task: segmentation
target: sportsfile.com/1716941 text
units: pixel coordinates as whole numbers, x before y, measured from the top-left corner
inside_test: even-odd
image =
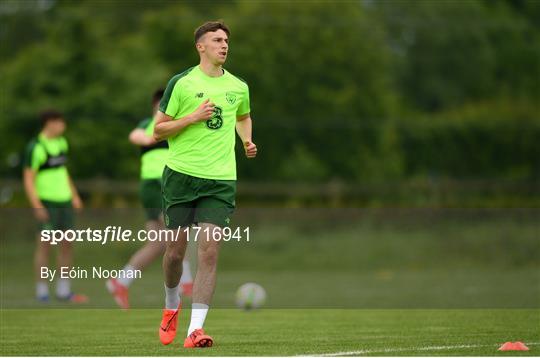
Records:
[[[134,233],[133,230],[125,229],[120,226],[108,226],[103,229],[93,229],[89,228],[83,229],[57,230],[41,230],[40,235],[40,240],[55,245],[63,241],[74,242],[88,242],[99,243],[103,245],[110,242],[157,242],[177,241],[184,237],[189,241],[209,240],[229,242],[250,242],[250,228],[232,227],[200,226],[186,227],[179,228],[175,230],[166,229],[154,230],[139,230]]]

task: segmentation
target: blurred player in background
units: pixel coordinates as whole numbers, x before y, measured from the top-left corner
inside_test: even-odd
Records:
[[[37,137],[31,140],[27,146],[24,158],[23,178],[25,191],[36,218],[40,222],[42,230],[67,230],[73,228],[73,221],[74,217],[73,208],[82,210],[83,204],[66,167],[68,151],[68,144],[63,134],[66,128],[66,124],[63,115],[55,110],[46,110],[40,114],[42,128]],[[37,247],[35,253],[34,262],[36,277],[36,296],[39,301],[49,302],[49,288],[48,281],[40,278],[41,267],[48,267],[51,245],[47,242],[42,242],[38,234]],[[88,300],[86,296],[74,294],[71,289],[70,280],[66,278],[56,278],[56,296],[59,300],[83,303]],[[73,264],[73,250],[71,242],[63,240],[58,245],[57,266],[72,268]]]
[[[157,141],[152,137],[155,123],[155,115],[164,91],[160,89],[153,94],[152,102],[153,110],[153,117],[142,120],[136,128],[129,135],[130,142],[141,148],[140,193],[140,198],[146,213],[146,230],[161,230],[165,229],[161,212],[161,179],[167,158],[168,146],[167,141]],[[165,241],[149,241],[132,256],[123,271],[142,270],[163,254],[165,250]],[[118,279],[109,279],[106,286],[119,306],[124,309],[129,309],[129,300],[128,289],[134,278],[120,278]],[[182,294],[190,296],[192,291],[193,282],[189,263],[186,258],[183,262],[183,272],[180,282]]]
[[[229,46],[229,29],[221,22],[207,22],[195,30],[195,45],[200,57],[200,64],[173,77],[169,82],[156,117],[154,136],[159,140],[169,138],[169,154],[163,176],[163,200],[165,223],[169,229],[186,228],[196,223],[209,234],[198,238],[198,266],[193,289],[191,322],[184,343],[185,348],[208,347],[213,346],[213,339],[202,329],[215,288],[219,245],[213,236],[229,224],[231,215],[235,207],[236,186],[235,129],[243,143],[246,156],[254,159],[258,149],[252,141],[252,125],[248,85],[242,80],[223,69]],[[163,261],[165,281],[165,306],[159,331],[160,340],[164,344],[169,344],[175,339],[181,299],[179,292],[179,281],[182,274],[181,265],[187,246],[187,231],[180,230],[180,240],[168,242]]]

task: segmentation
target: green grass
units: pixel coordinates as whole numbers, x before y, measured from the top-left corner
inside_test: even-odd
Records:
[[[318,209],[243,209],[235,213],[233,225],[251,229],[250,243],[224,243],[220,258],[221,269],[241,271],[246,269],[271,272],[280,271],[310,271],[325,270],[359,272],[374,270],[433,270],[451,268],[506,268],[540,266],[540,245],[538,245],[540,214],[539,209],[447,210],[409,209],[404,210]],[[20,257],[31,262],[36,226],[33,220],[21,220],[21,216],[31,218],[32,213],[22,209],[3,209],[0,223],[1,245],[7,245],[8,252],[1,259],[19,262]],[[103,209],[83,212],[77,219],[77,228],[103,229],[110,224],[135,231],[143,228],[144,218],[141,211],[136,209]],[[85,265],[98,263],[115,265],[128,259],[141,243],[77,244],[77,264]],[[10,253],[17,251],[17,256]]]
[[[517,355],[537,356],[540,348],[540,310],[366,310],[304,309],[298,310],[286,309],[245,312],[234,309],[212,309],[207,319],[206,330],[215,340],[215,346],[205,350],[185,350],[181,346],[188,322],[189,311],[183,311],[180,317],[179,334],[176,341],[170,346],[162,346],[157,339],[157,329],[160,318],[160,310],[135,309],[127,312],[114,309],[41,309],[19,310],[3,309],[1,313],[1,352],[3,356],[40,355],[81,356],[100,356],[209,355],[213,356],[246,355],[299,355],[350,352],[354,355],[476,355],[500,356]],[[499,353],[496,348],[504,342],[520,340],[530,344],[530,352]]]
[[[0,346],[2,355],[86,355],[90,356],[191,355],[293,355],[350,352],[354,355],[509,355],[495,350],[503,342],[520,340],[531,344],[529,353],[514,352],[510,355],[539,355],[540,346],[540,257],[538,211],[407,211],[403,212],[323,211],[283,212],[268,210],[238,212],[236,224],[252,227],[252,243],[229,244],[222,247],[216,292],[206,326],[217,346],[201,352],[181,349],[181,340],[165,348],[158,343],[157,331],[163,299],[163,281],[160,262],[154,262],[130,288],[130,299],[134,309],[127,312],[118,310],[104,286],[104,279],[74,280],[74,290],[89,295],[91,302],[80,309],[53,301],[47,305],[39,305],[34,298],[32,263],[35,232],[30,222],[21,220],[22,211],[5,211],[0,229],[3,235],[0,241]],[[92,266],[120,269],[140,245],[129,244],[76,244],[76,266],[88,269]],[[143,219],[140,211],[111,210],[84,214],[80,219],[79,227],[101,228],[112,224],[138,229]],[[234,308],[234,290],[247,281],[259,282],[268,291],[268,302],[263,310],[245,313]],[[181,314],[181,337],[187,329],[189,310]]]
[[[540,308],[540,279],[539,210],[490,210],[440,211],[418,210],[393,211],[331,210],[299,210],[285,212],[261,209],[239,212],[235,219],[238,225],[252,227],[251,243],[224,243],[220,253],[218,281],[214,306],[227,309],[233,305],[234,291],[244,282],[253,281],[259,283],[269,291],[269,308]],[[4,233],[6,240],[0,241],[0,279],[2,283],[0,297],[3,308],[34,308],[32,261],[35,233],[29,223],[17,219],[23,211],[7,211],[5,226],[0,225],[0,232]],[[92,244],[76,244],[76,265],[89,270],[94,265],[109,269],[120,269],[141,244],[137,243]],[[132,287],[132,301],[136,308],[157,308],[163,303],[162,273],[158,259]],[[91,211],[80,218],[78,227],[102,228],[112,224],[139,230],[143,219],[139,210],[125,210]],[[75,280],[75,288],[91,296],[90,308],[114,308],[112,301],[104,289],[103,279]]]
[[[474,270],[469,269],[450,271],[381,271],[360,273],[342,272],[328,272],[292,271],[284,273],[245,271],[222,271],[218,273],[218,280],[213,305],[220,308],[233,308],[236,289],[244,282],[257,282],[265,288],[268,294],[267,308],[471,308],[537,308],[540,296],[538,269],[526,269],[506,271]],[[29,267],[17,272],[13,270],[6,272],[0,296],[3,308],[41,308],[34,298],[34,288]],[[161,307],[163,300],[163,279],[160,265],[157,261],[151,268],[143,272],[142,277],[131,286],[131,302],[135,308],[152,308]],[[105,289],[104,280],[94,279],[74,280],[75,291],[88,294],[91,300],[86,308],[115,308],[114,302]],[[49,305],[59,309],[65,306],[53,301]],[[52,283],[51,290],[55,289]]]

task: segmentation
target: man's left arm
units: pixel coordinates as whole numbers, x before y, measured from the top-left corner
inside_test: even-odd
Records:
[[[249,113],[243,115],[237,116],[236,126],[236,130],[243,143],[244,148],[245,152],[247,158],[255,158],[257,153],[257,149],[256,145],[252,141],[252,120]]]
[[[74,208],[79,210],[83,208],[83,203],[80,197],[77,189],[70,175],[68,173],[68,178],[70,189],[72,196],[72,204]]]

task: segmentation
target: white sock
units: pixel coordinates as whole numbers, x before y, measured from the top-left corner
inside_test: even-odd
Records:
[[[188,260],[183,260],[183,272],[180,280],[180,284],[190,283],[193,281],[191,272],[190,265]]]
[[[179,305],[181,301],[180,296],[179,283],[176,287],[170,288],[165,285],[165,295],[166,293],[165,302],[165,308],[171,310],[177,310]]]
[[[49,295],[49,286],[47,281],[46,281],[41,280],[36,282],[36,295],[38,298],[43,297],[48,297]]]
[[[119,277],[117,280],[120,284],[128,288],[134,279],[134,273],[135,267],[129,264],[128,264],[122,269],[126,272],[126,276],[131,276],[131,278],[125,277]],[[131,271],[131,275],[127,274],[127,273]]]
[[[187,336],[189,336],[194,330],[199,329],[203,327],[206,316],[208,312],[209,306],[205,304],[199,303],[193,303],[192,308],[190,326],[189,325]]]
[[[68,297],[71,293],[70,279],[63,279],[58,279],[56,286],[56,295],[63,298]]]

